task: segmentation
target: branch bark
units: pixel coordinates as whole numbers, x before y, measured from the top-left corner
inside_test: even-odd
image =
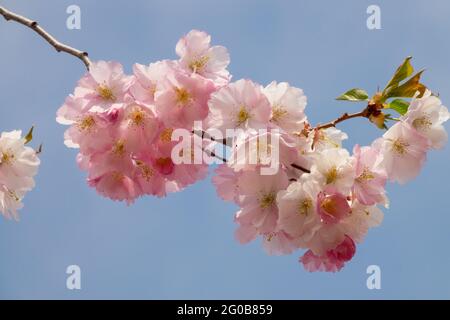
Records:
[[[33,30],[48,42],[56,51],[61,52],[65,52],[71,55],[76,57],[82,61],[88,70],[91,63],[88,57],[88,53],[77,49],[60,42],[56,39],[43,28],[37,22],[25,17],[10,11],[5,8],[0,6],[0,14],[8,21],[12,20],[21,24]]]
[[[327,123],[320,125],[318,125],[315,129],[317,130],[324,129],[332,127],[334,127],[339,123],[349,119],[360,117],[368,117],[368,112],[367,108],[363,110],[363,111],[351,114],[345,113],[336,119]]]

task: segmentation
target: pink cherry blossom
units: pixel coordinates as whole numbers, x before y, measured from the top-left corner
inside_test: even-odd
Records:
[[[417,176],[426,159],[426,154],[429,147],[429,141],[415,129],[410,125],[404,122],[398,122],[387,131],[381,138],[374,142],[374,147],[379,149],[383,155],[381,165],[385,170],[389,179],[401,183],[406,183]]]
[[[377,203],[381,203],[385,201],[385,187],[387,179],[385,171],[378,164],[382,156],[379,150],[373,147],[361,147],[357,144],[353,150],[355,161],[355,169],[356,177],[353,188],[354,195],[359,202],[365,205],[372,205]]]
[[[280,170],[276,175],[262,175],[257,171],[244,171],[238,180],[239,196],[238,202],[243,209],[236,215],[236,221],[242,225],[250,225],[256,228],[260,234],[266,234],[275,231],[278,218],[278,208],[276,202],[277,192],[284,189],[288,186],[288,179],[284,171]]]
[[[113,104],[123,102],[130,86],[132,82],[132,77],[125,75],[121,64],[116,62],[99,61],[91,63],[89,71],[84,77],[79,80],[78,85],[75,89],[74,94],[75,98],[82,98],[89,101],[89,106],[95,106],[104,109],[108,109]]]
[[[227,129],[258,129],[267,127],[271,116],[271,107],[267,98],[262,92],[261,86],[256,84],[249,80],[242,79],[236,82],[231,83],[212,94],[211,98],[208,103],[210,113],[207,122],[209,126],[221,130],[224,134]]]
[[[338,192],[327,193],[322,191],[318,194],[317,199],[317,205],[316,203],[317,212],[323,222],[329,224],[333,224],[337,223],[351,213],[351,209],[346,196]]]
[[[162,85],[167,75],[174,72],[177,67],[175,62],[167,60],[152,63],[148,66],[140,64],[134,64],[133,67],[134,80],[130,87],[130,92],[137,102],[149,105],[154,105],[156,95],[163,90]]]
[[[265,87],[263,91],[270,103],[272,111],[271,116],[271,122],[283,130],[289,133],[302,131],[306,118],[304,111],[307,103],[307,99],[302,90],[294,87],[289,86],[289,84],[285,82],[278,83],[274,81]]]
[[[211,38],[207,33],[196,30],[192,30],[187,35],[180,39],[176,46],[176,52],[180,58],[180,65],[189,72],[197,74],[209,79],[213,80],[216,84],[221,86],[227,84],[231,77],[227,69],[226,69],[230,61],[229,55],[226,48],[222,46],[210,46]]]
[[[191,76],[179,72],[168,75],[163,85],[165,87],[155,96],[156,112],[166,126],[178,128],[192,128],[194,121],[204,120],[208,114],[208,101],[211,94],[215,89],[212,83],[204,80],[196,75]]]
[[[300,262],[301,262],[307,271],[313,272],[318,271],[335,272],[341,270],[344,264],[352,259],[355,253],[356,249],[354,241],[350,237],[346,236],[342,243],[338,245],[335,249],[329,250],[326,254],[322,256],[318,256],[309,250],[300,258]]]
[[[444,127],[443,128],[443,123],[449,120],[450,114],[447,108],[443,106],[441,100],[437,97],[432,95],[430,91],[428,91],[420,98],[415,98],[412,100],[407,112],[402,118],[405,122],[410,124],[415,129],[429,140],[430,147],[436,149],[442,149],[447,141],[448,137]]]

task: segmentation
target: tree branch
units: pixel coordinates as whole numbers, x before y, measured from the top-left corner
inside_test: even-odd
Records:
[[[0,6],[0,13],[7,21],[11,20],[19,23],[33,30],[37,33],[59,52],[65,52],[71,55],[76,57],[82,61],[88,70],[91,63],[88,57],[88,53],[74,48],[62,43],[57,40],[40,26],[39,27],[38,22],[27,18],[10,11],[5,8]]]
[[[337,124],[346,120],[358,117],[368,117],[368,110],[366,107],[363,111],[351,114],[345,113],[336,119],[327,123],[320,125],[318,125],[315,129],[317,130],[324,129],[332,127],[335,127]]]

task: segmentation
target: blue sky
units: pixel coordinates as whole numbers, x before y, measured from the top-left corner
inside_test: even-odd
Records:
[[[32,32],[20,25],[0,19],[0,132],[35,125],[35,142],[45,143],[36,189],[27,196],[20,224],[0,219],[0,299],[48,298],[69,299],[111,298],[158,299],[335,299],[450,298],[450,211],[449,206],[450,148],[431,153],[419,178],[404,186],[389,185],[391,206],[381,227],[370,231],[365,242],[357,247],[357,255],[339,274],[308,273],[296,262],[301,252],[289,256],[273,257],[266,255],[258,242],[243,247],[233,240],[235,206],[221,201],[216,195],[209,178],[180,193],[172,194],[164,199],[144,198],[129,206],[102,198],[85,184],[85,173],[78,169],[75,162],[76,151],[68,149],[63,144],[64,127],[55,122],[55,112],[85,70],[81,62],[66,54],[57,53]],[[332,1],[256,1],[166,1],[25,1],[0,1],[7,8],[35,19],[60,40],[87,51],[93,60],[118,60],[130,73],[133,62],[146,63],[166,58],[175,58],[174,48],[178,38],[193,28],[204,30],[212,35],[214,43],[226,46],[232,55],[230,69],[234,79],[247,78],[266,84],[273,80],[286,81],[303,89],[308,97],[307,115],[315,123],[332,119],[344,111],[357,111],[361,106],[334,101],[334,97],[353,87],[364,87],[371,93],[384,84],[404,57],[412,54],[415,68],[427,68],[423,81],[450,106],[450,44],[447,40],[450,30],[450,3],[446,1],[376,1],[354,0]],[[340,125],[350,136],[347,146],[368,143],[381,133],[361,118]],[[66,267],[72,264],[80,265],[82,272],[82,290],[66,290]],[[382,290],[368,290],[366,286],[366,267],[372,264],[380,265],[382,274]],[[82,30],[68,30],[65,25],[67,5],[80,5],[82,15]],[[382,29],[370,31],[366,26],[366,7],[375,3],[381,7]]]

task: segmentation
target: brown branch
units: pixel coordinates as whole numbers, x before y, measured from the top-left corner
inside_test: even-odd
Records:
[[[304,172],[305,173],[311,173],[311,171],[310,170],[303,167],[294,163],[292,163],[291,166],[296,169]]]
[[[317,130],[324,129],[332,127],[334,127],[339,123],[349,119],[360,117],[368,117],[368,110],[366,107],[363,111],[351,114],[345,113],[336,119],[327,123],[320,125],[318,125],[315,129]]]
[[[39,26],[38,22],[27,18],[10,11],[5,8],[0,6],[0,14],[8,21],[10,20],[15,21],[33,30],[37,33],[59,52],[65,52],[80,59],[85,65],[88,70],[91,63],[88,57],[88,53],[74,48],[62,43],[57,40],[40,26]]]

